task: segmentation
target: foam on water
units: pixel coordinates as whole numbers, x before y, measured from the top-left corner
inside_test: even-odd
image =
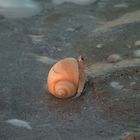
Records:
[[[7,18],[24,18],[33,16],[40,12],[41,8],[40,7],[37,3],[32,0],[23,0],[25,1],[19,0],[0,0],[0,15],[1,15]]]

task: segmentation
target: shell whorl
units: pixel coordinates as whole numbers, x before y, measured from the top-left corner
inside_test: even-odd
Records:
[[[67,98],[73,96],[76,92],[77,88],[76,87],[71,81],[65,80],[63,81],[58,81],[55,85],[55,90],[54,88],[55,92],[56,93],[54,93],[56,97],[61,98]]]
[[[47,83],[48,91],[55,96],[59,98],[65,98],[72,97],[77,91],[78,86],[79,82],[79,66],[77,60],[73,58],[66,58],[59,61],[55,64],[52,67],[49,72],[48,77]]]

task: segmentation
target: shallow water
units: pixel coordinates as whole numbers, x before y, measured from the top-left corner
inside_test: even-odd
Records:
[[[32,0],[20,1],[0,0],[0,49],[0,97],[0,138],[3,140],[20,140],[24,139],[28,140],[41,139],[53,140],[51,139],[72,140],[89,140],[93,139],[106,140],[118,140],[126,132],[139,132],[140,120],[140,102],[140,91],[139,87],[140,79],[139,67],[122,70],[121,72],[114,73],[104,79],[100,77],[93,79],[87,83],[82,96],[74,100],[61,100],[54,97],[46,91],[46,84],[48,72],[53,63],[62,58],[67,57],[77,57],[82,54],[85,58],[85,63],[88,65],[99,62],[108,62],[108,57],[114,54],[119,54],[120,60],[128,59],[139,58],[140,24],[140,4],[139,0],[98,0],[96,1],[92,0],[86,1],[80,0],[76,1],[70,0],[64,0],[58,1],[52,0],[42,0],[30,1]],[[24,120],[23,127],[18,127],[5,122],[8,120],[14,120]],[[33,128],[28,131],[26,122]],[[18,126],[22,124],[21,121]]]

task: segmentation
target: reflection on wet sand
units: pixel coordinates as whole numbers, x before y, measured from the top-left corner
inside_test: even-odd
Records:
[[[54,96],[48,95],[50,93],[46,93],[47,95],[47,100],[46,102],[50,111],[51,111],[62,114],[65,113],[74,113],[78,114],[81,113],[84,108],[84,103],[85,105],[84,101],[84,98],[74,99],[63,99],[65,100],[56,98]]]

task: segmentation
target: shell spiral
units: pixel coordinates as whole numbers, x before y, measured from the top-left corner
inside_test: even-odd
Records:
[[[48,80],[47,84],[49,92],[55,96],[59,98],[67,98],[73,96],[76,92],[78,87],[79,79],[79,69],[78,64],[76,59],[72,58],[66,58],[59,61],[55,64],[53,66],[50,70],[48,76]]]
[[[55,86],[55,96],[57,96],[59,98],[65,98],[73,96],[76,92],[76,88],[74,84],[72,82],[68,81],[58,81]]]

